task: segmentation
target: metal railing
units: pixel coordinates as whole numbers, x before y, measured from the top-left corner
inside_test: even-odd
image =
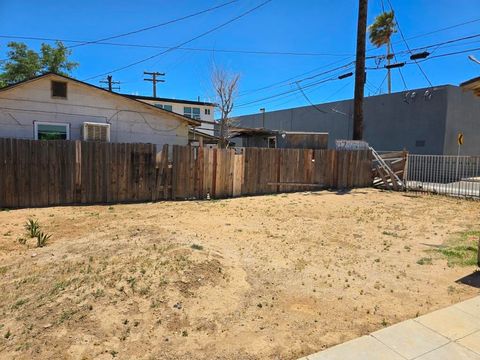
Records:
[[[409,154],[407,160],[407,172],[405,178],[405,182],[407,190],[448,195],[453,196],[480,199],[480,156],[461,156],[439,155],[421,155]]]

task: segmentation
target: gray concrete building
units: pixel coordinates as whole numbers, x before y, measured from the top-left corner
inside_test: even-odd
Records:
[[[436,87],[411,90],[397,93],[366,97],[364,104],[364,139],[378,151],[405,150],[418,154],[435,154],[456,155],[458,150],[457,137],[459,133],[464,133],[464,142],[460,150],[460,155],[480,155],[480,99],[470,91],[464,91],[459,86],[446,85]],[[335,139],[351,139],[353,130],[353,99],[321,104],[316,107],[310,106],[274,111],[265,113],[265,128],[282,131],[296,131],[329,132],[329,148],[335,148]],[[263,114],[259,113],[235,118],[237,126],[258,128],[262,126]]]

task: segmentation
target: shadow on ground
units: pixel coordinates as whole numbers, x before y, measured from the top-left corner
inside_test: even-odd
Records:
[[[456,279],[456,283],[459,283],[471,286],[476,288],[480,288],[480,270],[477,270],[472,273],[464,277],[457,280]]]

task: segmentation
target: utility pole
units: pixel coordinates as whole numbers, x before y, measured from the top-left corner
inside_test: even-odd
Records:
[[[120,90],[120,86],[114,86],[112,85],[120,84],[120,81],[113,81],[112,76],[110,75],[108,75],[106,79],[107,80],[101,80],[100,83],[107,84],[108,88],[107,86],[108,91],[112,92],[114,90]]]
[[[353,140],[363,140],[363,103],[365,79],[365,63],[366,41],[367,15],[368,0],[359,0],[358,24],[357,29],[357,38],[356,61],[355,80],[353,126]]]
[[[150,75],[153,77],[151,78],[146,78],[143,80],[147,81],[151,81],[153,84],[153,97],[157,98],[156,93],[156,83],[159,82],[164,82],[166,81],[162,79],[158,79],[157,76],[165,76],[165,73],[155,72],[148,72],[144,71],[144,75]]]

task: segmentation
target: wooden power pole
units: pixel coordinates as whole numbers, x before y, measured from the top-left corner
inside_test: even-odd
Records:
[[[143,80],[147,81],[151,81],[153,85],[153,97],[157,97],[156,94],[156,83],[159,82],[164,82],[166,81],[162,79],[158,79],[157,76],[165,76],[165,73],[153,72],[148,72],[144,71],[144,75],[150,75],[153,77],[151,78],[146,78]]]
[[[356,61],[355,81],[354,102],[353,127],[353,140],[363,140],[363,124],[364,120],[363,111],[364,87],[365,83],[365,63],[366,41],[367,19],[368,0],[359,0],[358,24],[357,29],[357,38]]]
[[[101,80],[100,83],[105,84],[107,84],[107,87],[108,91],[112,92],[114,90],[120,90],[120,86],[113,86],[115,85],[119,85],[120,83],[120,81],[113,81],[112,75],[108,75],[106,79],[107,80]]]

